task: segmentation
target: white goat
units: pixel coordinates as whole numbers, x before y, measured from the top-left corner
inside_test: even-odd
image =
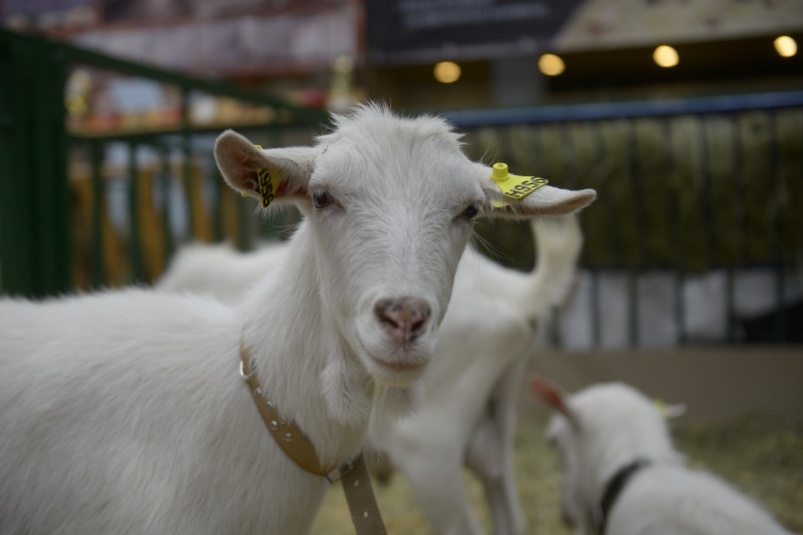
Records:
[[[504,268],[468,247],[459,265],[449,307],[441,327],[435,358],[424,376],[427,394],[416,414],[391,426],[385,439],[372,446],[388,454],[393,464],[405,473],[423,510],[438,534],[480,534],[484,532],[473,510],[462,481],[464,463],[479,476],[485,488],[497,535],[526,533],[526,520],[516,491],[513,464],[516,403],[525,379],[525,368],[536,343],[537,327],[555,304],[562,304],[573,278],[576,260],[583,242],[576,217],[537,219],[531,224],[538,254],[537,267],[531,275]],[[156,287],[164,291],[189,291],[214,296],[226,302],[237,299],[261,272],[268,274],[285,257],[284,248],[276,245],[243,255],[226,246],[192,246],[182,249]],[[230,283],[236,276],[239,286]]]
[[[582,237],[576,217],[555,220],[541,219],[532,227],[538,253],[536,270],[531,274],[505,268],[468,248],[459,266],[449,310],[442,324],[437,354],[424,376],[427,395],[421,408],[409,418],[399,420],[379,447],[388,452],[391,460],[408,478],[418,502],[436,533],[449,535],[480,534],[484,531],[470,503],[463,476],[464,463],[480,477],[491,510],[494,532],[499,535],[528,533],[527,522],[520,503],[514,477],[514,438],[517,419],[517,401],[525,381],[527,364],[536,346],[538,331],[554,305],[563,303],[573,280],[575,264],[582,244]]]
[[[259,281],[265,278],[285,261],[289,249],[285,243],[276,242],[262,245],[254,251],[246,254],[241,253],[227,243],[213,244],[194,243],[181,247],[171,260],[169,268],[161,278],[154,284],[154,288],[160,291],[177,293],[186,292],[202,295],[212,296],[224,303],[231,304],[240,303],[249,293]]]
[[[683,456],[674,449],[664,414],[657,406],[632,387],[619,383],[593,385],[571,396],[566,396],[555,386],[539,378],[531,382],[535,394],[557,411],[548,429],[548,437],[562,460],[564,473],[563,516],[566,523],[576,525],[578,535],[655,535],[778,535],[789,534],[770,515],[725,482],[708,473],[687,469]]]
[[[12,299],[0,302],[0,534],[82,534],[170,533],[175,534],[269,533],[307,533],[326,487],[325,480],[298,469],[267,433],[249,391],[237,374],[241,343],[249,351],[266,396],[308,434],[323,465],[335,466],[353,457],[361,447],[371,418],[376,422],[409,409],[414,390],[435,349],[439,327],[449,301],[457,265],[477,215],[524,216],[571,213],[592,202],[594,191],[570,192],[546,186],[499,209],[500,196],[488,167],[467,160],[456,136],[441,119],[399,119],[380,107],[368,106],[337,120],[335,132],[319,137],[316,146],[261,150],[231,131],[220,136],[214,151],[226,181],[239,192],[295,203],[307,217],[289,245],[288,258],[273,276],[258,285],[241,305],[232,309],[211,299],[132,290],[37,303]],[[269,191],[264,183],[265,170],[282,181]]]

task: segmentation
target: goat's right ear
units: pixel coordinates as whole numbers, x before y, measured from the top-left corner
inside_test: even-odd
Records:
[[[567,396],[561,388],[541,377],[536,376],[530,379],[530,386],[533,394],[547,405],[565,417],[569,422],[572,427],[576,430],[580,429],[579,422],[574,413],[566,402]]]
[[[596,193],[594,189],[569,190],[546,185],[541,186],[519,200],[504,196],[492,177],[493,172],[492,168],[476,162],[473,167],[475,175],[486,197],[486,208],[484,212],[487,216],[519,219],[537,216],[554,216],[569,215],[577,212],[592,203],[596,197]]]
[[[311,147],[294,147],[270,149],[265,150],[258,147],[236,132],[229,130],[219,136],[215,144],[214,153],[218,166],[227,182],[231,187],[245,196],[252,196],[260,199],[263,207],[267,207],[275,200],[288,199],[297,196],[306,196],[309,179],[313,171],[318,149]]]

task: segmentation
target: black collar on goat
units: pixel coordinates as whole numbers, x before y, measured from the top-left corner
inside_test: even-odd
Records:
[[[597,535],[605,535],[606,528],[610,512],[615,504],[617,499],[633,476],[643,468],[651,464],[646,460],[638,459],[625,465],[615,472],[606,485],[600,502],[593,516]]]

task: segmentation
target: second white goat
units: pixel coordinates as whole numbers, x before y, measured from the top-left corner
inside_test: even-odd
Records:
[[[593,385],[570,396],[565,395],[557,386],[539,378],[532,381],[534,393],[557,412],[548,428],[548,438],[560,456],[564,471],[563,516],[567,524],[576,525],[578,535],[768,535],[789,535],[765,510],[724,481],[706,472],[690,470],[685,465],[685,457],[674,449],[665,416],[657,406],[634,388],[619,382]]]

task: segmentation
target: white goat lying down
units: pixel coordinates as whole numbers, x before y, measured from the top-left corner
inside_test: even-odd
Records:
[[[527,533],[526,519],[516,492],[513,465],[516,401],[525,380],[525,368],[536,342],[537,327],[554,304],[562,303],[569,289],[583,238],[576,217],[536,219],[532,224],[538,255],[537,268],[531,275],[504,268],[468,247],[458,267],[450,304],[442,325],[435,357],[424,375],[427,395],[414,415],[391,426],[386,439],[373,446],[388,454],[393,464],[405,473],[425,514],[438,534],[480,534],[484,532],[471,506],[463,481],[464,462],[479,476],[485,488],[497,535]],[[258,273],[269,274],[286,256],[284,247],[275,245],[242,255],[225,245],[191,245],[179,251],[165,276],[155,286],[164,291],[187,291],[214,296],[226,302],[235,302],[253,283]]]
[[[684,456],[674,449],[665,417],[657,406],[632,387],[619,383],[593,385],[568,397],[555,386],[539,378],[531,382],[535,394],[557,411],[548,429],[548,438],[561,457],[564,472],[563,515],[566,522],[577,526],[577,533],[583,535],[777,535],[789,534],[768,513],[720,479],[710,474],[687,469]]]
[[[523,216],[571,213],[591,203],[594,191],[570,192],[547,186],[497,209],[501,197],[487,167],[468,160],[447,123],[435,118],[401,119],[374,105],[337,119],[335,132],[319,137],[315,146],[260,150],[233,131],[222,134],[214,152],[225,179],[235,190],[262,198],[262,205],[293,201],[306,216],[278,272],[256,286],[242,304],[232,308],[207,298],[130,290],[41,302],[8,299],[0,301],[0,534],[200,534],[245,533],[302,534],[308,531],[326,487],[325,479],[303,471],[286,456],[265,429],[249,389],[238,376],[241,344],[248,353],[264,392],[285,418],[294,420],[309,436],[323,465],[336,466],[354,457],[362,446],[370,420],[387,420],[409,409],[412,394],[436,346],[439,327],[448,304],[459,259],[478,215]]]

